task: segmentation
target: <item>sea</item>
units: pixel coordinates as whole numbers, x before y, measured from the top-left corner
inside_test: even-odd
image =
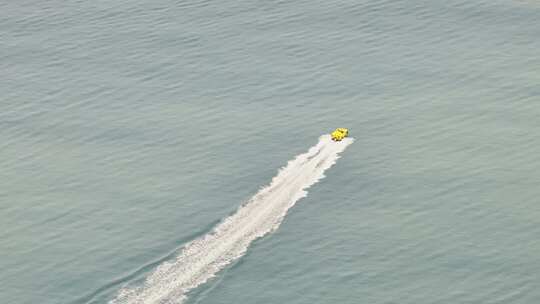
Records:
[[[0,0],[0,304],[277,304],[509,304],[540,304],[540,2],[536,0],[339,0],[257,1],[235,0],[95,0]],[[334,143],[328,134],[337,127],[349,128],[349,138]]]

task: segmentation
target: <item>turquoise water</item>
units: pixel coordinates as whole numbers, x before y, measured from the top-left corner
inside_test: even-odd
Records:
[[[540,4],[535,1],[186,1],[32,1],[0,2],[0,252],[0,303],[107,303],[117,298],[120,291],[140,287],[159,267],[175,261],[184,245],[206,236],[270,181],[286,163],[316,145],[320,136],[336,127],[349,127],[355,140],[321,179],[287,213],[278,229],[251,243],[247,251],[205,283],[188,292],[185,304],[236,303],[540,303],[540,118]],[[296,174],[313,174],[308,168]],[[176,296],[162,303],[174,303]]]

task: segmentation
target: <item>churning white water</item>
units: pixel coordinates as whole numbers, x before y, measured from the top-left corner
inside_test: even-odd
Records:
[[[305,197],[307,193],[306,189],[324,177],[324,172],[334,164],[343,150],[353,142],[353,138],[347,138],[340,142],[333,142],[328,135],[323,135],[315,146],[311,147],[308,152],[297,156],[278,172],[269,185],[263,188],[244,204],[232,215],[226,218],[209,233],[186,244],[174,260],[161,264],[145,281],[141,287],[123,288],[110,304],[144,304],[181,303],[186,297],[186,293],[209,280],[227,265],[244,255],[251,242],[278,228],[287,212],[300,198]]]

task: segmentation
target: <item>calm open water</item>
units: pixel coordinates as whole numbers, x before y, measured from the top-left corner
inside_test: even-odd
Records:
[[[540,303],[540,2],[532,0],[413,1],[164,1],[124,0],[120,1],[0,0],[0,302],[4,304],[107,303],[115,299],[122,288],[137,288],[162,264],[175,259],[183,245],[206,235],[271,180],[287,162],[316,144],[320,135],[339,127],[349,127],[355,140],[319,182],[287,214],[277,231],[253,242],[246,253],[207,282],[190,291],[185,304],[247,303],[367,303],[371,304]]]

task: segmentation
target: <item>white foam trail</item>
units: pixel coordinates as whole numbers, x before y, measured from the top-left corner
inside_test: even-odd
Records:
[[[306,189],[324,177],[324,172],[333,165],[347,146],[353,142],[353,138],[347,138],[340,142],[333,142],[328,135],[322,135],[317,144],[306,153],[299,155],[278,172],[269,185],[262,189],[232,215],[226,218],[209,233],[186,244],[177,257],[172,261],[161,264],[146,280],[142,286],[133,288],[123,288],[115,299],[111,300],[109,304],[147,304],[182,303],[189,291],[206,282],[227,265],[244,255],[251,242],[278,228],[288,210],[301,198],[307,195]]]

